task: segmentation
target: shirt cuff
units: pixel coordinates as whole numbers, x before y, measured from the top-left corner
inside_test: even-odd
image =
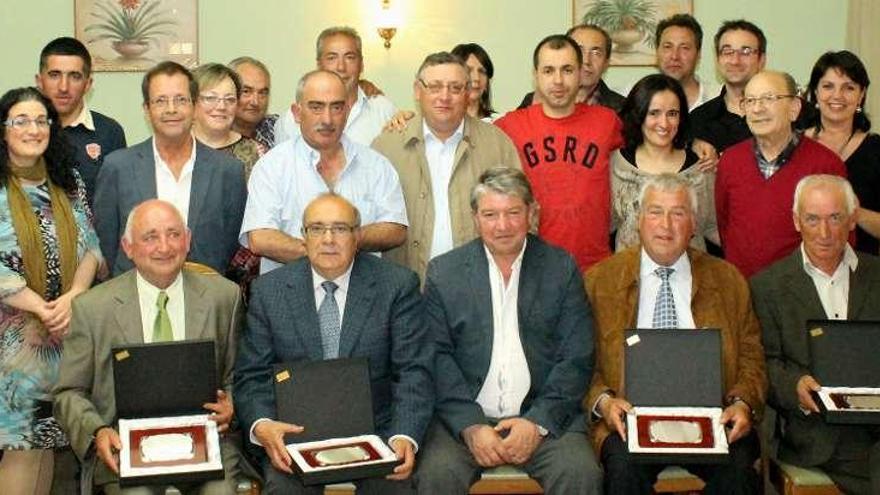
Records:
[[[593,405],[591,409],[591,413],[593,417],[597,419],[601,419],[602,417],[601,413],[599,409],[599,405],[603,399],[612,397],[611,393],[606,391],[601,394],[596,400]]]
[[[406,440],[412,444],[413,448],[413,454],[417,453],[419,448],[418,443],[408,435],[401,434],[397,434],[390,437],[388,442],[390,446],[396,439],[402,438]]]
[[[252,444],[263,447],[261,446],[263,445],[259,442],[254,433],[254,430],[257,424],[261,422],[270,421],[270,418],[260,418],[255,420],[252,425],[249,431],[249,439]]]

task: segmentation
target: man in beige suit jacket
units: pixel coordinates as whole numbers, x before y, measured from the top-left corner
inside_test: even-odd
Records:
[[[391,161],[399,176],[405,199],[409,226],[404,244],[385,253],[387,258],[402,264],[417,272],[423,282],[429,259],[476,238],[477,234],[472,218],[470,193],[483,171],[499,166],[520,168],[520,161],[513,143],[500,129],[467,115],[469,72],[461,59],[447,52],[440,52],[428,56],[421,66],[414,84],[414,92],[420,108],[419,114],[408,123],[405,132],[388,130],[373,141],[373,147]]]
[[[167,308],[174,340],[211,339],[215,341],[217,375],[225,390],[217,391],[217,401],[204,406],[213,414],[221,432],[226,432],[234,412],[230,394],[235,353],[235,340],[241,319],[240,296],[236,285],[216,275],[205,275],[183,269],[190,242],[190,234],[175,206],[160,200],[149,200],[132,209],[122,242],[123,249],[136,268],[90,290],[74,300],[72,308],[71,334],[66,339],[59,380],[54,390],[54,414],[69,436],[73,450],[86,467],[91,466],[95,455],[101,462],[95,467],[94,483],[108,493],[164,493],[164,487],[139,487],[120,491],[114,472],[118,471],[117,453],[121,446],[119,436],[113,427],[116,417],[111,351],[114,346],[152,342],[154,318],[149,318],[148,308],[155,308],[156,295],[163,290],[168,296]],[[238,457],[228,434],[221,441],[225,480],[208,482],[198,486],[180,486],[181,490],[193,489],[204,494],[235,494],[235,477],[238,471]]]

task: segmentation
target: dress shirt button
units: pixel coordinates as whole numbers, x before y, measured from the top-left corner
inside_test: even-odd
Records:
[[[420,191],[419,198],[421,199],[425,199],[427,195],[426,192],[422,191],[421,193]]]
[[[415,247],[419,247],[420,245],[420,241],[416,240],[413,241],[413,246]]]

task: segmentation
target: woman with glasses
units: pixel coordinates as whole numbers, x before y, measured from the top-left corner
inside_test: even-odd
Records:
[[[72,299],[89,288],[103,260],[87,204],[84,185],[74,167],[74,154],[61,136],[58,115],[50,102],[34,88],[12,89],[0,98],[0,120],[3,138],[0,142],[0,450],[0,486],[5,494],[46,494],[51,488],[53,468],[53,449],[66,446],[69,442],[52,415],[51,389],[57,378],[64,339],[69,330]]]
[[[469,115],[490,123],[495,113],[491,103],[491,80],[494,74],[494,66],[487,52],[479,45],[475,43],[456,44],[451,53],[461,58],[469,69],[470,81],[469,103],[467,111]]]
[[[243,163],[247,180],[256,162],[265,151],[256,141],[232,130],[242,86],[239,74],[222,64],[211,63],[200,66],[192,72],[197,85],[199,94],[194,109],[193,134],[199,141],[208,146],[231,155]],[[240,247],[233,257],[227,270],[226,277],[238,283],[241,288],[245,303],[248,299],[250,283],[259,275],[260,258],[245,247]]]
[[[256,141],[232,130],[232,125],[234,120],[241,91],[241,80],[236,72],[221,64],[211,63],[200,66],[192,72],[198,87],[198,97],[194,107],[193,133],[198,140],[209,147],[228,153],[238,159],[244,164],[247,178],[258,158],[262,155],[262,150]]]
[[[620,251],[639,242],[638,224],[639,208],[637,199],[643,183],[649,176],[666,173],[682,174],[688,178],[697,194],[697,229],[690,245],[705,251],[705,238],[719,245],[713,196],[714,184],[714,172],[701,170],[697,165],[699,158],[687,145],[689,117],[686,97],[680,84],[670,77],[662,74],[654,74],[645,77],[636,83],[625,100],[620,113],[623,123],[624,147],[615,153],[612,160],[612,223],[616,229],[615,250]]]
[[[866,92],[870,82],[866,69],[858,57],[848,50],[824,53],[813,66],[809,83],[807,99],[818,110],[805,134],[821,143],[836,153],[845,163],[849,179],[860,203],[856,236],[856,250],[878,255],[880,228],[880,168],[880,136],[870,132],[871,123],[864,111]]]

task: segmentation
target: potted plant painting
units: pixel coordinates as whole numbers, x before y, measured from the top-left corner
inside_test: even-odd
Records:
[[[109,40],[115,52],[125,59],[135,59],[145,54],[150,48],[150,44],[157,45],[160,38],[174,34],[170,28],[178,24],[169,16],[169,12],[161,10],[161,0],[98,0],[91,14],[95,21],[86,27],[85,31],[94,35],[89,41]]]
[[[597,0],[583,16],[583,22],[598,25],[605,29],[615,44],[615,51],[621,53],[630,53],[635,51],[635,46],[643,40],[653,46],[654,41],[652,37],[656,28],[656,4],[650,0]]]

